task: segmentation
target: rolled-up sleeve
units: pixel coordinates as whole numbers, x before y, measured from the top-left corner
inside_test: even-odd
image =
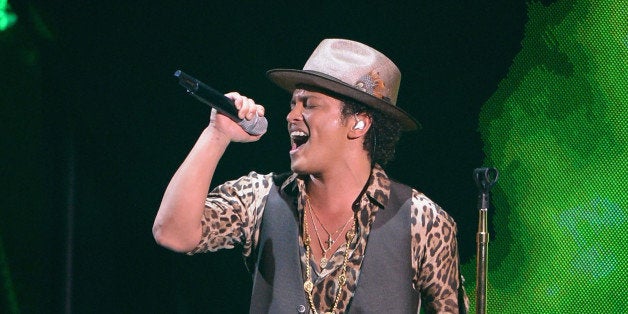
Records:
[[[237,244],[242,246],[244,255],[248,256],[257,240],[259,226],[268,194],[273,183],[271,174],[263,175],[253,172],[236,180],[229,181],[214,188],[208,195],[205,202],[205,208],[201,219],[202,229],[202,236],[198,246],[187,254],[234,248]]]

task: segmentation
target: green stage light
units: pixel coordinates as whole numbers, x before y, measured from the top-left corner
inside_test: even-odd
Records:
[[[7,29],[16,23],[17,19],[16,15],[10,11],[10,5],[8,4],[8,0],[0,0],[0,31],[3,31]]]
[[[521,50],[495,94],[485,103],[480,116],[480,127],[487,157],[486,164],[500,169],[500,179],[494,194],[494,214],[495,235],[490,247],[487,293],[487,312],[504,313],[626,313],[628,309],[628,290],[624,287],[628,276],[628,187],[628,1],[606,0],[559,0],[547,6],[535,0],[529,3],[528,20]],[[464,265],[463,271],[470,280],[475,265]]]

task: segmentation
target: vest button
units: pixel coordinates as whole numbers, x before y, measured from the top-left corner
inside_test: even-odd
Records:
[[[305,313],[306,311],[306,307],[303,305],[298,305],[297,308],[297,312],[300,313]]]

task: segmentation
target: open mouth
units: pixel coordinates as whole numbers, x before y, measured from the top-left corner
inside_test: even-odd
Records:
[[[309,137],[310,136],[306,133],[302,131],[294,131],[290,133],[291,143],[291,151],[293,151],[297,149],[308,141]]]

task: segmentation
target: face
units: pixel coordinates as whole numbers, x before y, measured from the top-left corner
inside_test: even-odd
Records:
[[[341,113],[343,106],[342,101],[318,92],[298,89],[293,92],[290,111],[287,118],[291,142],[290,156],[291,160],[291,168],[294,172],[302,174],[320,174],[326,171],[330,171],[336,166],[341,165],[347,157],[348,141],[347,136],[349,128],[343,119]]]

